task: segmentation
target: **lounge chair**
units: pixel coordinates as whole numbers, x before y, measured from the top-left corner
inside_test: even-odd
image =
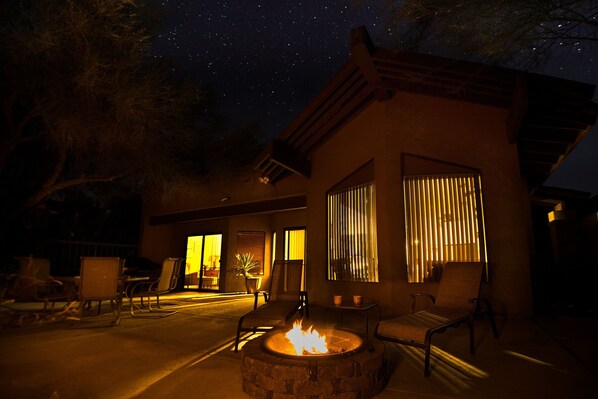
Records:
[[[37,258],[30,255],[25,257],[17,257],[20,266],[17,278],[17,286],[15,289],[16,299],[20,301],[32,301],[44,303],[44,311],[48,310],[48,303],[53,310],[55,302],[70,302],[72,294],[66,290],[62,282],[54,278],[50,274],[50,263],[48,259],[44,258]]]
[[[110,300],[115,317],[111,324],[115,325],[119,325],[122,307],[122,289],[120,282],[122,271],[122,263],[119,257],[81,257],[80,281],[79,294],[79,310],[80,318],[83,319],[83,313],[85,304],[91,301],[97,301]]]
[[[238,323],[235,344],[235,352],[237,352],[240,339],[240,335],[242,331],[258,331],[269,330],[276,327],[284,327],[292,316],[299,311],[305,311],[305,316],[309,317],[307,292],[301,289],[303,270],[303,260],[277,260],[273,264],[269,287],[268,291],[264,292],[265,303],[258,307],[257,300],[259,293],[255,293],[254,310],[241,317]]]
[[[164,317],[176,313],[176,311],[166,311],[153,309],[151,305],[151,297],[155,295],[156,299],[157,307],[161,309],[159,297],[162,295],[170,292],[177,288],[180,275],[180,270],[182,258],[171,258],[164,259],[162,266],[160,277],[154,281],[145,281],[134,284],[126,293],[129,299],[130,307],[130,312],[133,317],[139,314],[134,312],[136,308],[141,311],[142,309],[133,305],[133,298],[140,298],[142,308],[143,306],[143,298],[147,297],[148,307],[148,311],[154,317]]]
[[[411,294],[411,313],[406,315],[387,320],[381,321],[377,324],[375,335],[378,339],[423,348],[425,352],[424,369],[424,376],[430,376],[430,359],[431,339],[433,334],[444,332],[447,327],[456,327],[462,322],[467,322],[470,333],[470,353],[474,354],[474,319],[479,310],[480,303],[484,303],[486,307],[484,311],[489,316],[495,338],[498,336],[490,303],[486,300],[479,298],[479,293],[483,268],[483,264],[478,262],[450,262],[445,265],[439,285],[436,298],[430,295],[424,294],[432,300],[433,306],[424,310],[415,312],[415,298],[423,294]]]

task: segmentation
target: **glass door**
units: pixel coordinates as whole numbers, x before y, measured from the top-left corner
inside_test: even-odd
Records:
[[[296,260],[301,259],[304,263],[304,267],[302,279],[302,287],[305,288],[305,264],[306,252],[305,248],[306,240],[306,229],[302,227],[298,227],[294,228],[284,228],[283,259],[286,260]]]
[[[285,228],[284,231],[284,252],[283,257],[285,260],[289,260],[298,259],[305,260],[305,235],[306,231],[305,228]]]
[[[203,235],[187,236],[187,242],[186,261],[185,270],[184,289],[216,290],[220,290],[220,265],[222,241],[222,234],[210,234],[208,235]]]

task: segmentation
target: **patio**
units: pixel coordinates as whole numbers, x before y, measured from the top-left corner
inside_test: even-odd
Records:
[[[119,327],[109,327],[111,315],[105,307],[106,314],[96,318],[90,318],[75,327],[68,321],[20,327],[8,326],[0,330],[0,390],[5,398],[245,398],[242,388],[241,353],[235,354],[232,349],[237,322],[240,316],[252,308],[253,296],[188,292],[165,295],[161,301],[164,307],[176,309],[178,313],[162,319],[131,318],[125,310]],[[412,348],[386,344],[389,378],[384,391],[376,398],[577,398],[594,397],[598,391],[595,360],[598,354],[596,349],[597,323],[595,318],[559,318],[497,319],[501,339],[494,341],[488,322],[482,319],[476,322],[476,356],[469,355],[467,327],[452,329],[435,337],[431,376],[424,379],[422,369],[423,353]],[[326,323],[324,308],[312,305],[310,309],[311,318],[317,325]]]

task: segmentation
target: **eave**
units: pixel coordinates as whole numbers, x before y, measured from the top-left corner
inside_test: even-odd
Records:
[[[261,174],[263,182],[275,183],[292,172],[308,177],[311,154],[368,105],[375,101],[386,101],[399,91],[452,99],[507,109],[509,115],[506,121],[507,142],[518,146],[521,170],[532,190],[544,182],[596,122],[597,105],[591,102],[595,86],[587,84],[471,62],[449,59],[430,55],[376,48],[363,27],[351,31],[351,57],[307,106],[276,138],[277,143],[262,153],[255,165]],[[277,145],[284,148],[284,157],[275,151]]]

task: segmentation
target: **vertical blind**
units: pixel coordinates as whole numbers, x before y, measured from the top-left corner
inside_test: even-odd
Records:
[[[378,282],[378,270],[376,225],[375,192],[374,182],[370,182],[345,189],[341,191],[333,192],[328,195],[328,279],[337,280],[363,282]]]
[[[407,265],[409,282],[438,281],[444,263],[450,261],[486,261],[486,254],[480,188],[480,176],[475,174],[460,174],[458,175],[426,176],[410,176],[404,178],[404,185]]]

